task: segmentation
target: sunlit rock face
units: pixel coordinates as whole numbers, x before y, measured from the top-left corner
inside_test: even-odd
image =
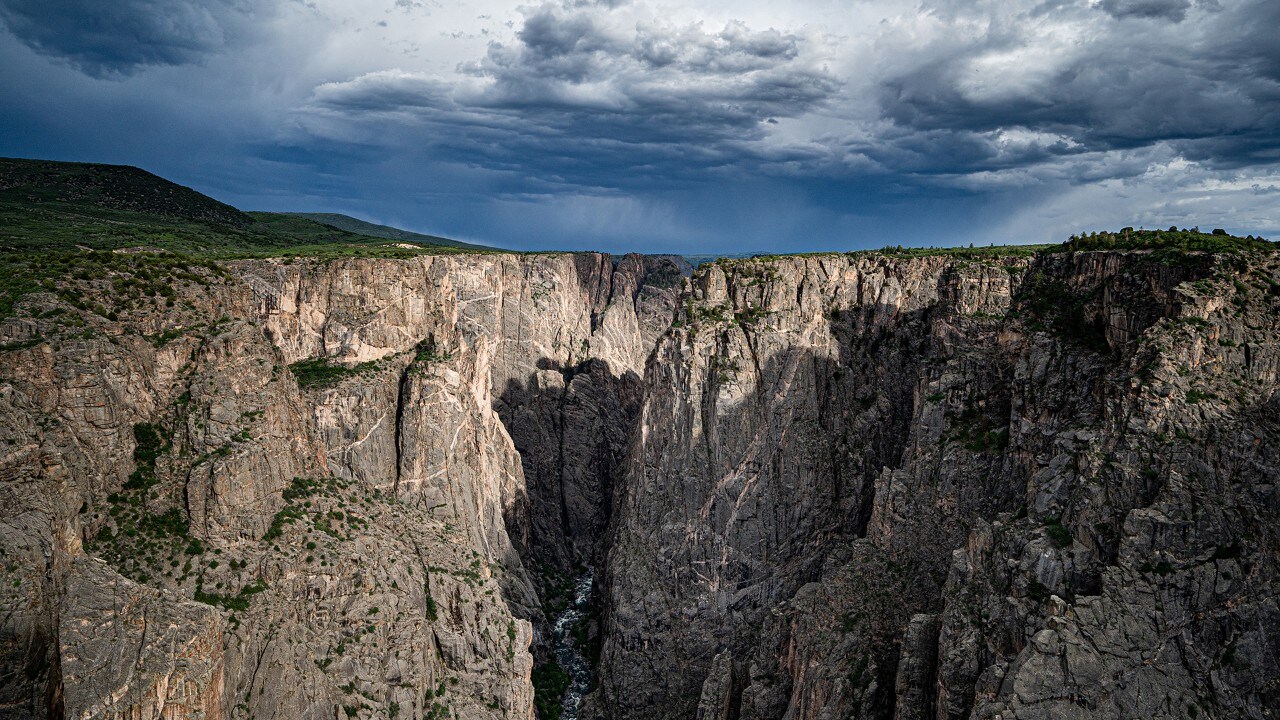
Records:
[[[548,576],[593,557],[609,513],[608,477],[623,456],[647,354],[670,321],[689,266],[673,258],[493,254],[392,260],[275,260],[232,262],[178,285],[177,303],[145,302],[113,320],[86,312],[71,335],[54,318],[6,322],[0,364],[1,491],[6,500],[0,534],[5,564],[3,698],[15,717],[137,718],[532,717],[534,652],[546,654],[548,622],[539,599]],[[52,293],[30,297],[38,316],[59,306]]]
[[[411,259],[274,259],[222,263],[175,284],[175,303],[148,299],[113,318],[87,310],[40,292],[0,327],[1,698],[4,716],[98,718],[534,718],[534,668],[557,658],[573,673],[568,707],[582,718],[1055,718],[1268,717],[1280,710],[1280,610],[1275,603],[1278,549],[1280,261],[1271,253],[1231,256],[1090,252],[1001,257],[837,255],[721,261],[691,271],[679,258],[587,254],[422,256]]]

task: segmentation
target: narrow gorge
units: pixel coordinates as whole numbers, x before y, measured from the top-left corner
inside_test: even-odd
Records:
[[[501,253],[190,261],[145,249],[89,254],[97,269],[73,269],[23,299],[0,323],[0,668],[0,718],[162,718],[535,718],[748,720],[1273,717],[1280,712],[1280,254],[1075,250],[1036,253],[859,253],[721,260],[694,268],[677,256]]]

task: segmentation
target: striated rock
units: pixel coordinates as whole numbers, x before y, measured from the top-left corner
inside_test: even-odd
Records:
[[[713,661],[704,684],[696,716],[698,720],[729,720],[737,715],[740,701],[741,685],[739,671],[728,654],[720,653]]]
[[[0,491],[8,501],[0,536],[8,581],[2,599],[5,668],[2,697],[16,716],[240,718],[425,717],[531,718],[534,624],[544,622],[537,590],[542,576],[527,573],[521,553],[588,560],[608,514],[608,479],[627,445],[625,410],[636,406],[643,360],[671,317],[683,280],[681,267],[669,259],[588,255],[422,257],[414,260],[269,260],[232,262],[177,285],[177,301],[125,307],[115,321],[85,311],[77,320],[92,331],[66,332],[57,297],[34,294],[29,319],[11,326],[50,340],[0,353],[0,423],[6,440],[0,463]],[[542,506],[546,490],[523,475],[539,458],[520,456],[508,430],[510,389],[548,372],[563,383],[525,393],[528,402],[559,408],[555,414],[533,414],[532,428],[512,427],[518,437],[537,437],[561,419],[574,432],[560,444],[554,511]],[[594,536],[541,522],[563,509],[595,521]],[[534,528],[546,526],[554,535],[533,553]]]
[[[912,617],[903,634],[901,655],[898,662],[895,690],[896,694],[894,720],[922,720],[933,717],[935,682],[937,667],[937,649],[939,626],[939,618],[935,615],[917,614]]]
[[[613,718],[692,717],[722,673],[723,656],[752,669],[739,708],[742,718],[1267,716],[1276,710],[1274,688],[1255,669],[1275,670],[1275,631],[1270,613],[1275,577],[1275,446],[1274,386],[1276,256],[1238,258],[1095,252],[984,261],[837,256],[720,262],[698,274],[689,301],[649,364],[645,398],[626,470],[606,569],[607,615],[595,715]],[[1247,642],[1260,659],[1239,665],[1232,642]]]
[[[674,258],[572,254],[244,260],[182,269],[172,298],[140,297],[104,313],[52,291],[32,294],[0,328],[0,699],[5,717],[408,718],[533,718],[532,667],[547,658],[549,621],[587,565],[596,568],[595,606],[574,634],[598,666],[582,717],[831,720],[842,718],[1273,717],[1280,709],[1280,609],[1276,584],[1280,506],[1280,257],[1084,252],[897,258],[875,253],[721,261],[690,271]],[[59,281],[94,302],[109,303],[115,283],[69,277]]]
[[[215,609],[131,582],[110,570],[101,562],[81,557],[72,564],[60,613],[59,650],[66,718],[185,718],[216,720],[227,717],[223,704],[223,619]]]

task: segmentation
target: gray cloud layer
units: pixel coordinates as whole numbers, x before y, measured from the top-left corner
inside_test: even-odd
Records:
[[[908,11],[888,0],[855,4],[805,0],[780,13],[748,0],[731,13],[651,6],[643,0],[554,0],[517,8],[502,0],[473,3],[331,0],[247,6],[240,0],[129,0],[108,4],[72,0],[70,11],[26,0],[0,0],[0,58],[17,67],[39,67],[22,46],[82,73],[81,79],[40,70],[56,82],[2,76],[10,139],[0,152],[52,147],[135,148],[128,119],[169,118],[171,141],[156,137],[153,166],[199,167],[212,188],[242,202],[355,210],[430,230],[534,244],[595,232],[608,241],[658,243],[654,235],[733,247],[748,237],[757,249],[855,244],[889,230],[914,239],[1048,240],[1087,225],[1200,223],[1267,232],[1280,228],[1280,42],[1280,3],[1270,0],[928,0]],[[113,135],[88,123],[106,109],[123,114]],[[209,145],[185,156],[167,147],[192,146],[191,137]],[[80,108],[78,114],[53,116],[52,106]],[[945,228],[981,228],[942,238]]]
[[[805,158],[804,149],[763,145],[771,123],[808,114],[829,102],[841,88],[838,80],[801,53],[805,39],[775,30],[753,31],[740,22],[729,23],[720,30],[652,25],[616,32],[599,22],[609,6],[564,7],[549,4],[530,10],[511,43],[493,43],[483,58],[462,64],[460,75],[444,79],[403,71],[376,72],[318,87],[307,109],[310,129],[339,136],[348,129],[427,139],[455,160],[503,169],[522,169],[534,176],[593,186],[616,186],[638,182],[679,180],[717,168],[749,166]]]
[[[198,61],[225,48],[230,34],[248,9],[234,0],[65,0],[55,3],[38,0],[1,0],[0,15],[14,35],[38,52],[65,60],[90,75],[101,77],[126,75],[151,65],[179,65]]]
[[[1280,145],[1280,95],[1277,91],[1277,45],[1272,34],[1280,21],[1280,4],[1265,0],[1206,10],[1195,24],[1181,22],[1191,3],[1160,0],[1107,0],[1101,7],[1122,21],[1106,24],[1086,43],[1064,51],[1064,58],[1022,84],[987,91],[975,87],[971,77],[983,59],[1003,53],[1016,54],[1041,38],[1020,35],[1021,26],[990,26],[953,47],[920,55],[915,65],[883,79],[878,98],[885,114],[897,127],[924,133],[945,132],[958,144],[971,143],[976,135],[1017,128],[1061,139],[1035,145],[1021,162],[1034,165],[1047,159],[1091,152],[1148,148],[1165,142],[1187,158],[1227,167],[1276,162]]]

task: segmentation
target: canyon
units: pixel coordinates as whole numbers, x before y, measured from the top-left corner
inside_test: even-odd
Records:
[[[571,611],[576,717],[607,719],[1269,718],[1280,712],[1280,322],[1280,254],[1061,249],[1037,252],[859,253],[724,259],[692,268],[678,256],[464,253],[392,258],[273,257],[192,263],[144,248],[90,254],[108,270],[67,273],[26,296],[0,324],[0,716],[20,718],[535,718],[563,712],[543,681],[566,642],[556,623]],[[139,294],[131,278],[162,278],[168,293]]]

